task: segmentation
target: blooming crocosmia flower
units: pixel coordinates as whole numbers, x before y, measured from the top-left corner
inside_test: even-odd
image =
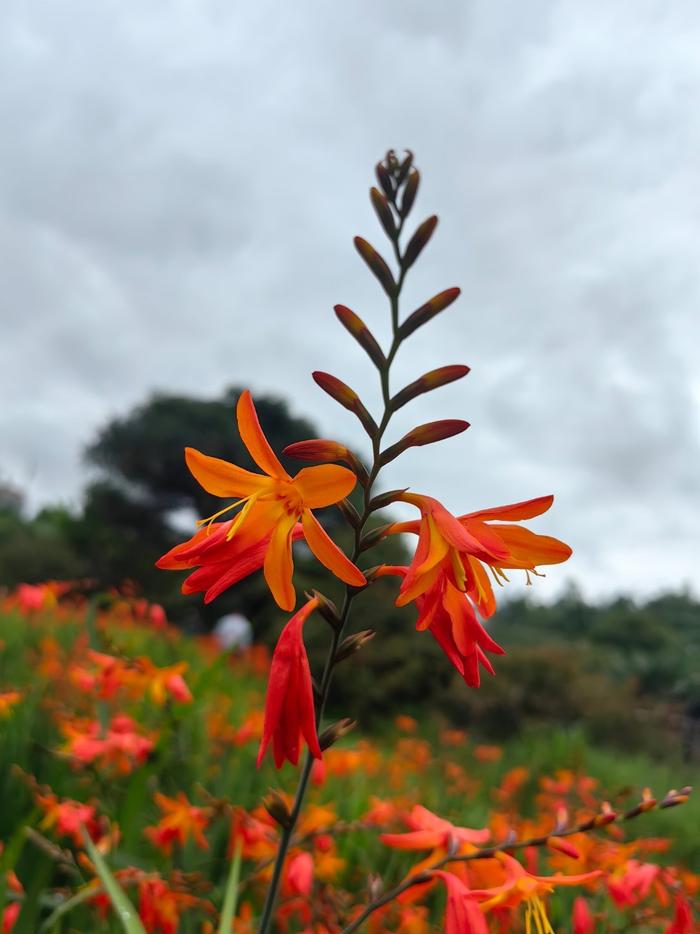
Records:
[[[393,524],[386,534],[413,532],[419,535],[418,546],[399,594],[396,605],[404,605],[430,589],[441,575],[445,575],[458,590],[466,592],[484,618],[490,617],[495,612],[495,597],[484,565],[490,568],[497,582],[507,581],[505,569],[523,569],[530,584],[530,574],[538,575],[537,566],[564,562],[572,554],[569,546],[555,538],[535,534],[514,522],[535,517],[547,511],[553,502],[553,496],[545,496],[519,503],[487,509],[457,517],[449,513],[437,500],[420,494],[404,493],[400,499],[420,508],[421,520]]]
[[[144,832],[153,845],[169,856],[172,851],[173,843],[177,842],[182,847],[190,836],[201,849],[208,849],[208,843],[203,833],[209,822],[209,809],[193,806],[182,791],[174,798],[170,798],[156,791],[153,799],[164,815],[156,825],[145,828]]]
[[[263,735],[257,759],[258,767],[270,742],[272,741],[275,765],[278,769],[286,759],[294,765],[298,763],[302,737],[306,742],[309,750],[316,759],[322,758],[316,727],[312,684],[309,664],[303,640],[302,631],[305,621],[318,605],[318,597],[306,603],[287,623],[280,636],[273,654],[266,696]]]
[[[491,832],[487,829],[477,830],[456,826],[420,805],[415,805],[405,820],[411,832],[396,834],[381,834],[380,839],[384,844],[397,849],[437,849],[446,850],[457,843],[461,849],[466,845],[468,850],[476,844],[484,844],[489,838]]]
[[[182,587],[185,593],[204,591],[207,602],[237,581],[262,566],[267,583],[278,605],[287,611],[294,608],[292,544],[297,523],[301,523],[300,533],[317,559],[346,583],[358,587],[365,584],[364,576],[327,535],[311,510],[336,504],[351,492],[356,482],[355,474],[343,466],[327,464],[303,468],[293,478],[288,474],[272,450],[260,426],[250,393],[246,389],[238,400],[237,415],[240,436],[251,456],[264,473],[257,474],[191,448],[186,448],[186,461],[192,474],[207,492],[219,497],[235,498],[236,502],[199,523],[208,526],[189,541],[170,551],[157,562],[159,567],[174,569],[199,566]],[[237,506],[243,507],[233,520],[216,524],[212,533],[210,523]]]
[[[513,908],[524,902],[526,906],[526,931],[534,930],[538,934],[554,934],[542,898],[553,891],[556,886],[576,886],[598,878],[601,874],[601,870],[575,875],[566,875],[557,873],[549,876],[541,876],[530,873],[514,858],[504,853],[497,853],[494,858],[499,864],[505,876],[504,882],[486,889],[473,889],[471,895],[481,900],[480,906],[483,911],[504,907]]]
[[[432,874],[442,879],[447,889],[447,897],[444,934],[489,934],[485,918],[469,890],[460,879],[451,873],[440,870],[437,870]]]
[[[70,836],[77,847],[84,846],[83,833],[83,827],[94,842],[99,838],[103,829],[98,820],[95,806],[70,799],[60,799],[52,794],[43,795],[37,792],[35,799],[38,806],[45,813],[40,825],[42,830],[51,829],[59,836]]]
[[[414,598],[419,613],[416,627],[419,631],[428,629],[438,643],[449,660],[469,686],[478,687],[480,683],[480,666],[484,667],[490,674],[494,674],[494,669],[485,653],[504,654],[504,650],[486,631],[479,621],[473,608],[466,595],[452,583],[451,575],[443,568],[433,583],[426,592]],[[375,576],[394,574],[407,578],[410,572],[408,568],[397,566],[382,566]]]

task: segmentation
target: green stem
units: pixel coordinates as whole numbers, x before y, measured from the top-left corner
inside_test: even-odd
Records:
[[[384,364],[379,371],[384,409],[377,431],[372,439],[373,461],[364,490],[364,506],[360,521],[355,530],[355,540],[351,560],[355,564],[362,552],[361,541],[371,510],[372,489],[381,469],[380,455],[381,441],[393,413],[390,395],[389,370],[401,343],[399,332],[399,299],[405,276],[399,248],[399,238],[403,224],[403,219],[399,226],[396,237],[392,241],[400,272],[395,293],[391,298],[392,343]],[[287,826],[282,829],[273,871],[262,912],[258,934],[268,934],[274,915],[284,864],[294,830],[302,809],[314,761],[313,756],[307,751]],[[346,585],[338,624],[334,631],[332,641],[326,658],[319,688],[319,696],[316,714],[316,727],[320,726],[327,702],[334,670],[336,654],[349,618],[354,597],[360,592]]]

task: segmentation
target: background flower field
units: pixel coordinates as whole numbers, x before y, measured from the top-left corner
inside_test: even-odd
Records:
[[[121,594],[103,595],[94,621],[85,601],[55,596],[62,588],[50,586],[6,597],[0,618],[0,839],[4,840],[3,867],[7,874],[5,931],[86,932],[119,930],[80,835],[83,824],[135,902],[148,932],[216,931],[237,840],[243,850],[235,932],[250,931],[275,851],[276,825],[260,802],[285,782],[267,763],[255,770],[269,652],[260,646],[239,655],[221,652],[211,637],[186,637],[167,623],[160,608]],[[280,907],[285,931],[312,931],[336,916],[350,918],[377,877],[392,885],[428,853],[397,850],[380,842],[381,833],[403,833],[415,805],[436,813],[459,827],[490,828],[493,841],[550,832],[566,809],[571,820],[597,812],[604,800],[618,812],[635,806],[648,782],[660,800],[669,789],[694,783],[698,768],[670,759],[662,764],[645,754],[618,756],[588,743],[583,729],[535,728],[504,744],[433,713],[419,719],[377,713],[362,724],[365,739],[354,741],[351,733],[325,753],[323,766],[315,769],[310,802],[292,849]],[[549,846],[523,851],[528,871],[576,873],[602,867],[603,876],[579,890],[556,890],[548,909],[555,931],[572,931],[574,898],[582,894],[599,931],[670,931],[678,892],[691,899],[698,890],[700,865],[696,839],[700,811],[693,797],[682,808],[642,814],[626,827],[615,823],[597,833],[596,850],[587,835],[570,837],[567,853]],[[417,934],[437,930],[445,895],[421,890],[375,916],[367,930]],[[522,920],[516,912],[506,930],[518,930]],[[79,814],[73,801],[89,806]]]

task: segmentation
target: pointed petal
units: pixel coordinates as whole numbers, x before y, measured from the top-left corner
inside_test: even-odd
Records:
[[[502,506],[489,508],[458,517],[464,519],[476,518],[484,520],[492,520],[515,521],[533,518],[542,514],[550,508],[554,499],[553,495],[547,495],[526,501]]]
[[[291,479],[282,466],[269,444],[261,428],[249,390],[245,390],[240,396],[237,407],[237,416],[239,432],[242,440],[256,464],[269,476],[281,480],[287,480]]]
[[[310,549],[319,561],[340,579],[351,586],[360,587],[366,583],[366,579],[362,573],[345,555],[332,540],[309,509],[305,509],[301,518],[305,537]]]
[[[224,460],[206,455],[188,446],[185,450],[186,463],[191,473],[202,487],[208,492],[218,497],[239,499],[260,492],[270,486],[270,481],[269,477],[256,474],[232,464]]]
[[[510,556],[503,562],[498,562],[498,567],[532,569],[540,565],[549,565],[564,562],[571,556],[572,550],[567,544],[555,538],[534,533],[526,528],[515,525],[501,525],[497,527],[498,533],[508,548]]]
[[[356,485],[357,479],[352,471],[342,466],[329,464],[304,468],[298,472],[292,481],[307,508],[322,508],[336,503],[350,493]]]
[[[274,599],[281,608],[288,611],[293,610],[296,600],[295,592],[292,581],[293,573],[292,544],[292,530],[296,520],[293,516],[287,516],[278,523],[272,534],[264,561],[264,575]]]

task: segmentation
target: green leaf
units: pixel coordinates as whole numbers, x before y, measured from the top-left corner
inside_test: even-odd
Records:
[[[240,839],[236,843],[234,854],[227,881],[224,899],[218,931],[218,934],[231,934],[232,924],[236,911],[240,876],[242,843]]]
[[[130,900],[115,878],[85,829],[83,827],[83,836],[87,852],[95,866],[101,881],[112,903],[115,913],[121,924],[126,934],[146,934],[137,912]]]

